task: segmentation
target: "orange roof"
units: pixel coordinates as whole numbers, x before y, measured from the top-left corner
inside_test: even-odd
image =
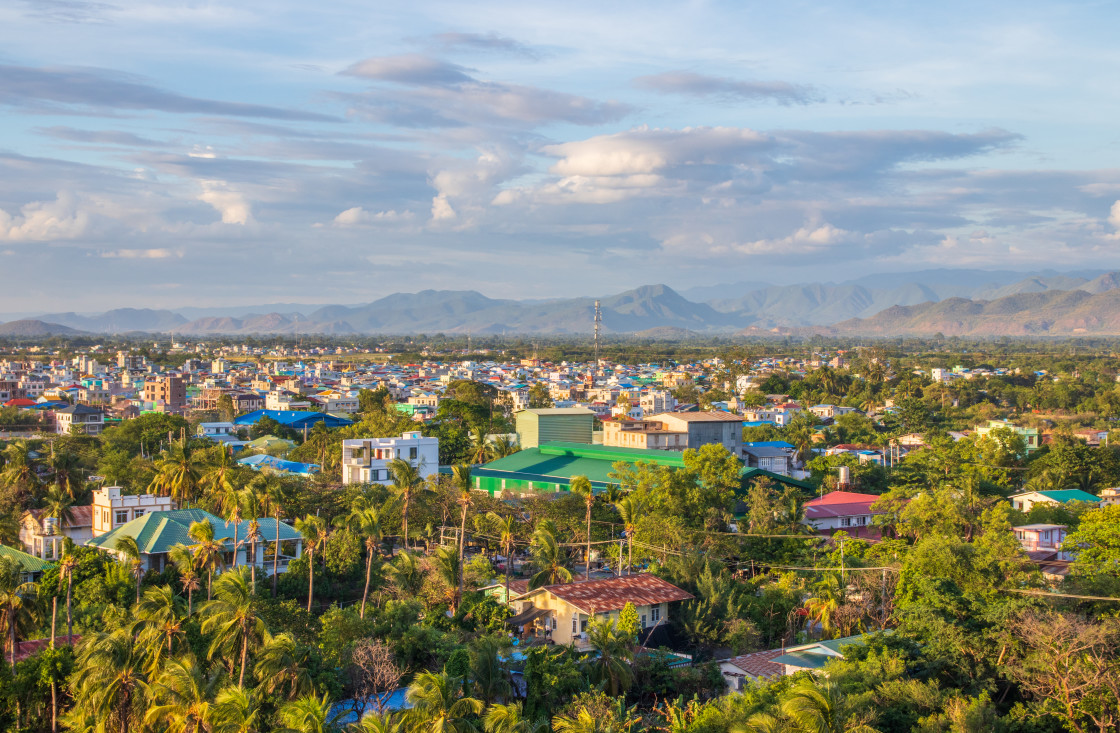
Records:
[[[587,613],[598,613],[620,610],[628,603],[639,606],[693,599],[691,594],[655,576],[647,574],[639,574],[596,580],[589,580],[560,585],[545,586],[537,591],[546,591]]]

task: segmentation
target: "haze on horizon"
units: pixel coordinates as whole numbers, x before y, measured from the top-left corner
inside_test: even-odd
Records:
[[[472,288],[492,297],[537,298],[616,292],[655,281],[678,287],[737,281],[835,281],[871,273],[949,267],[1027,270],[1120,268],[1120,140],[1114,131],[1120,99],[1115,7],[1091,3],[959,3],[914,8],[882,3],[696,3],[532,4],[427,2],[400,9],[359,3],[28,0],[0,6],[0,310],[31,312],[266,302],[366,302],[395,291]]]

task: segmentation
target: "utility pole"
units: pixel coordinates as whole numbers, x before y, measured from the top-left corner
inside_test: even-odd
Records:
[[[600,344],[601,322],[602,324],[600,301],[596,299],[594,314],[594,356],[597,367],[600,359]]]

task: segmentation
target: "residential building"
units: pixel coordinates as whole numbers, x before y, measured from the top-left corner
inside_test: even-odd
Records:
[[[872,510],[872,505],[881,497],[874,495],[843,491],[834,491],[804,503],[804,522],[819,532],[831,533],[842,530],[855,537],[875,537],[879,535],[879,530],[871,525],[873,517],[884,512]]]
[[[783,654],[772,659],[771,663],[783,666],[783,675],[790,675],[803,671],[814,671],[821,670],[830,661],[838,659],[844,659],[843,648],[847,646],[866,643],[864,634],[837,639],[814,642],[785,648]]]
[[[573,645],[579,650],[589,650],[588,626],[592,619],[598,622],[617,621],[620,612],[628,602],[633,605],[639,616],[641,628],[648,634],[652,628],[668,626],[671,603],[693,599],[691,594],[653,575],[636,574],[617,577],[546,586],[530,591],[514,601],[515,616],[506,621],[508,626],[526,628],[528,634],[547,638],[557,645]]]
[[[168,375],[147,378],[144,383],[143,396],[143,401],[153,403],[159,411],[168,412],[180,412],[186,408],[186,389],[182,377],[178,375]]]
[[[287,411],[308,410],[311,406],[311,402],[307,400],[298,398],[300,396],[284,390],[273,390],[268,392],[265,398],[265,409],[271,411]]]
[[[99,435],[104,427],[104,416],[101,410],[90,406],[78,404],[59,409],[54,411],[56,434],[65,435],[76,431],[86,435]]]
[[[833,419],[842,415],[859,412],[855,407],[840,406],[829,404],[822,404],[809,407],[808,410],[817,417],[824,420]]]
[[[590,410],[582,408],[543,408],[523,410],[515,414],[516,431],[519,437],[519,444],[524,448],[534,448],[547,442],[562,442],[591,444],[595,418],[595,413]]]
[[[636,420],[619,418],[619,419],[603,419],[603,446],[623,447],[647,450],[665,450],[682,451],[688,447],[688,433],[684,431],[669,431],[660,420]]]
[[[213,439],[217,439],[223,436],[228,436],[235,435],[237,430],[236,426],[231,422],[209,422],[207,423],[200,423],[198,427],[198,435],[202,437]]]
[[[92,505],[72,507],[69,521],[60,524],[56,518],[48,516],[46,510],[40,509],[25,511],[21,517],[19,536],[20,542],[26,552],[44,560],[56,560],[59,556],[60,546],[64,538],[69,538],[76,544],[82,545],[92,537]]]
[[[676,407],[677,402],[670,391],[666,390],[651,390],[639,396],[638,403],[642,410],[643,416],[653,415],[666,412],[670,412]]]
[[[1041,437],[1038,428],[1029,428],[1017,426],[1008,420],[1000,420],[996,419],[989,421],[987,425],[975,428],[976,435],[980,438],[990,435],[993,430],[998,429],[1008,429],[1012,431],[1023,438],[1026,448],[1026,454],[1028,455],[1041,447]]]
[[[213,526],[215,539],[222,542],[225,548],[223,560],[226,567],[236,564],[254,564],[259,568],[272,568],[272,557],[265,554],[278,534],[282,545],[279,560],[279,572],[286,571],[288,562],[301,556],[303,536],[290,526],[271,517],[255,519],[261,538],[257,543],[255,557],[251,556],[252,546],[248,541],[252,519],[247,519],[239,523],[231,523],[200,509],[180,509],[182,510],[157,511],[141,515],[106,533],[94,537],[86,544],[120,557],[120,553],[115,549],[117,538],[126,535],[135,539],[140,550],[142,569],[160,572],[168,566],[168,554],[173,546],[186,542],[190,525],[200,521],[207,521]],[[294,554],[284,554],[284,545],[294,548]],[[235,547],[233,540],[236,531],[238,541]]]
[[[391,484],[393,480],[389,470],[389,463],[397,458],[403,460],[417,468],[422,478],[426,479],[437,472],[439,467],[439,440],[434,437],[425,437],[418,431],[405,433],[398,437],[344,440],[342,447],[342,475],[344,484],[369,483]]]
[[[1035,504],[1062,504],[1072,501],[1088,502],[1096,505],[1100,503],[1098,497],[1081,490],[1071,489],[1069,490],[1056,490],[1030,491],[1014,494],[1009,497],[1012,507],[1025,513],[1030,512]]]
[[[686,448],[697,449],[705,445],[714,444],[722,445],[736,457],[741,455],[743,417],[725,412],[690,412],[688,413],[663,413],[651,416],[647,419],[660,422],[668,432],[685,432],[688,437]]]
[[[718,661],[721,672],[731,692],[743,691],[751,682],[769,680],[783,675],[785,671],[784,665],[775,663],[773,660],[785,654],[786,649],[773,649],[746,654],[723,660]]]
[[[792,452],[782,448],[763,445],[743,445],[742,454],[747,466],[761,469],[775,473],[788,476],[792,474],[793,466],[793,456]]]
[[[109,486],[94,491],[91,515],[91,536],[96,537],[106,533],[137,518],[153,512],[171,510],[175,508],[175,502],[169,497],[150,494],[124,495],[120,486]]]
[[[37,582],[49,565],[47,561],[14,548],[0,544],[0,557],[6,557],[14,560],[20,565],[20,582]]]
[[[1102,506],[1120,505],[1120,488],[1113,487],[1101,489],[1099,499],[1101,507]]]
[[[1061,551],[1061,546],[1068,532],[1067,526],[1058,524],[1031,524],[1012,527],[1013,531],[1022,548],[1029,553],[1037,552],[1054,553],[1058,557],[1054,559],[1070,560],[1069,554]]]

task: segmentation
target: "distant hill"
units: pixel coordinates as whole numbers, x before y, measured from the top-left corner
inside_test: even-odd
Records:
[[[81,333],[77,330],[66,326],[34,319],[23,319],[0,324],[0,337],[37,337],[59,335],[71,335]]]
[[[989,301],[954,298],[934,303],[892,307],[870,318],[844,321],[822,330],[838,335],[892,336],[928,336],[940,333],[949,336],[991,337],[1018,336],[1120,335],[1120,289],[1115,288],[1094,294],[1081,290],[1020,293]]]
[[[95,333],[125,333],[134,331],[149,332],[165,332],[187,322],[186,318],[175,312],[164,310],[122,308],[91,316],[82,316],[72,312],[68,313],[49,314],[41,317],[42,320],[70,327],[78,330]]]

